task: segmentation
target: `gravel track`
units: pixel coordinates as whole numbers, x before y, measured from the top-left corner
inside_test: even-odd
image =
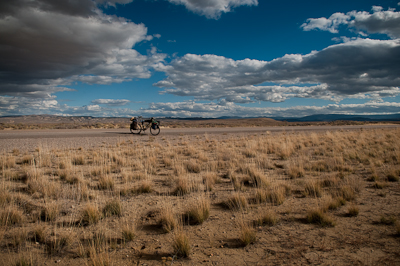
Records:
[[[54,149],[59,150],[75,148],[81,147],[86,149],[90,148],[110,145],[114,145],[120,142],[130,140],[136,140],[140,138],[144,141],[148,140],[151,136],[148,130],[142,135],[134,135],[129,132],[129,129],[82,129],[56,130],[8,130],[0,131],[0,148],[3,153],[11,151],[16,148],[22,152],[28,152],[33,151],[39,147],[50,150]],[[202,135],[206,134],[218,138],[225,138],[233,135],[243,135],[264,133],[268,131],[272,134],[276,133],[285,132],[316,131],[353,130],[368,129],[391,128],[400,128],[400,125],[393,125],[387,124],[375,125],[337,126],[300,126],[278,127],[247,127],[225,128],[162,128],[160,135],[153,138],[173,138],[178,136],[193,135]]]

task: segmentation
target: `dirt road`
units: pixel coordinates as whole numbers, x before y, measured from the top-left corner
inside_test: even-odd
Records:
[[[140,135],[134,135],[129,132],[129,129],[75,129],[67,130],[63,129],[59,130],[8,130],[0,131],[0,151],[7,152],[17,149],[21,151],[31,151],[39,147],[45,147],[51,149],[73,148],[76,147],[88,148],[108,144],[112,144],[134,138],[142,138],[152,136],[148,130]],[[249,134],[256,134],[268,132],[272,134],[282,132],[319,131],[352,130],[386,128],[400,128],[400,125],[381,124],[383,125],[330,126],[296,126],[274,127],[248,127],[226,128],[214,127],[216,128],[162,128],[160,134],[156,138],[192,135],[218,135],[215,137],[228,136],[234,134],[244,135]]]

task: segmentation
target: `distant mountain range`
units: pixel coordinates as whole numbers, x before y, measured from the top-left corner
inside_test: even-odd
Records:
[[[342,121],[369,121],[373,122],[384,121],[400,121],[400,113],[396,114],[384,115],[353,115],[331,114],[321,114],[302,117],[252,117],[226,116],[215,118],[192,117],[186,118],[169,117],[159,118],[162,120],[182,120],[191,121],[212,120],[239,119],[262,118],[269,118],[277,121],[296,122],[329,122],[341,120]],[[25,122],[36,123],[84,123],[89,121],[93,123],[98,122],[112,122],[118,121],[122,123],[126,122],[127,117],[102,117],[80,116],[72,116],[68,117],[49,115],[25,115],[23,116],[4,116],[0,117],[0,123],[27,123]]]
[[[278,121],[297,122],[328,122],[341,120],[346,121],[375,121],[373,122],[380,121],[400,121],[400,112],[399,114],[381,115],[354,115],[332,114],[323,114],[313,115],[302,117],[262,117],[267,118],[273,119]],[[213,118],[192,117],[188,118],[178,118],[166,117],[166,119],[189,120],[200,120],[223,119],[242,119],[245,117],[233,116],[221,116],[223,117]],[[261,118],[259,117],[250,117],[253,118]]]
[[[302,117],[269,117],[275,120],[281,121],[294,122],[328,122],[341,120],[346,121],[400,121],[400,112],[399,114],[383,115],[351,115],[331,114],[327,114],[313,115]]]

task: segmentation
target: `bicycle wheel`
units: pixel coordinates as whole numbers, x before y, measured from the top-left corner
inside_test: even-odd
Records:
[[[159,126],[156,126],[154,129],[151,125],[150,129],[150,133],[153,135],[158,135],[160,132],[160,130]]]
[[[141,132],[141,128],[138,124],[137,129],[133,129],[131,126],[130,130],[132,134],[139,134]]]

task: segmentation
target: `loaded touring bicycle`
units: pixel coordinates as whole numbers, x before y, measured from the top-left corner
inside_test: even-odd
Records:
[[[150,133],[153,135],[158,135],[160,132],[159,121],[155,120],[152,116],[150,119],[143,119],[142,115],[137,117],[135,117],[131,118],[131,121],[130,130],[132,134],[140,134],[140,132],[145,131],[150,128]]]

